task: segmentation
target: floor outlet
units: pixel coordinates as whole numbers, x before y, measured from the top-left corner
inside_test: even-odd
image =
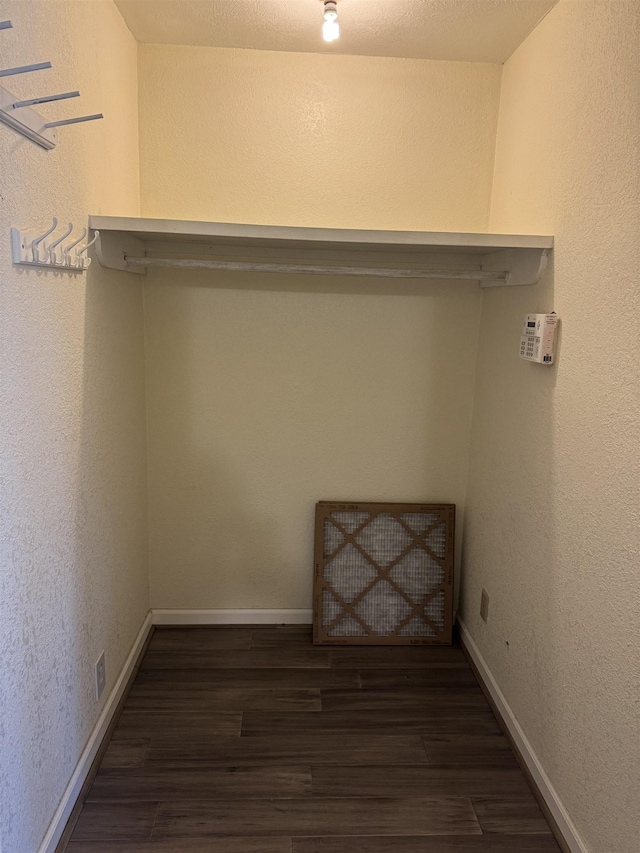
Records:
[[[480,615],[485,623],[488,621],[489,601],[489,597],[486,590],[482,589],[480,611]]]
[[[96,700],[99,700],[106,685],[106,674],[105,653],[103,649],[95,665],[95,686]]]

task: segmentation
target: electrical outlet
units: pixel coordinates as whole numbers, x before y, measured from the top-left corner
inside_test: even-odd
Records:
[[[95,688],[96,700],[99,700],[106,685],[106,675],[105,652],[103,650],[95,664]]]
[[[489,596],[485,589],[482,589],[480,609],[480,615],[485,623],[488,621],[489,601]]]

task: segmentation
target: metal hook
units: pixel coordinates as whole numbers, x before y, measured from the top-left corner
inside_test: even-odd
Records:
[[[104,118],[103,114],[93,114],[74,118],[49,122],[45,123],[44,128],[51,128],[73,124],[82,122],[91,121]]]
[[[39,237],[33,240],[31,245],[33,256],[33,260],[36,262],[40,262],[39,251],[38,247],[40,243],[56,229],[58,225],[58,221],[57,218],[53,217],[53,223],[51,227],[43,234]]]
[[[56,247],[64,240],[70,235],[73,229],[73,224],[69,223],[67,231],[63,233],[63,235],[49,245],[48,250],[51,263],[58,266]],[[63,254],[63,259],[60,263],[64,263],[64,251]]]
[[[15,102],[13,105],[13,109],[17,109],[43,103],[67,99],[77,97],[80,95],[79,91],[74,91],[48,96],[39,97]]]
[[[87,228],[85,227],[82,232],[80,236],[73,242],[63,249],[64,263],[68,265],[71,263],[70,251],[77,245],[86,237],[87,233]]]
[[[77,252],[78,266],[85,266],[83,262],[84,260],[80,256],[84,254],[92,245],[96,243],[100,233],[99,230],[96,230],[93,239],[83,247]],[[87,267],[90,263],[90,259],[86,259],[88,260]]]
[[[0,70],[0,77],[12,76],[15,75],[40,70],[50,69],[52,66],[51,62],[47,62],[37,63],[24,66],[20,66],[7,69]]]

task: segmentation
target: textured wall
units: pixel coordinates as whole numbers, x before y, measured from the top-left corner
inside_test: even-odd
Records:
[[[474,364],[480,305],[480,291],[475,284],[379,284],[356,294],[353,282],[333,281],[334,293],[324,293],[308,278],[271,281],[254,274],[250,280],[235,279],[236,289],[223,289],[234,280],[190,273],[188,285],[169,271],[154,275],[145,290],[148,381],[151,600],[154,607],[215,608],[310,608],[314,503],[321,499],[432,500],[458,503],[461,521],[465,490]]]
[[[155,45],[140,45],[140,136],[142,207],[146,216],[323,227],[476,230],[487,225],[501,68],[496,65]]]
[[[8,66],[49,59],[54,70],[9,79],[9,87],[25,97],[80,88],[82,99],[42,107],[42,113],[57,117],[104,111],[104,121],[59,129],[59,147],[48,153],[0,125],[0,410],[2,414],[0,444],[0,650],[0,845],[5,853],[35,853],[101,709],[148,609],[144,383],[141,288],[137,277],[100,270],[96,262],[85,276],[13,268],[8,238],[10,225],[45,227],[53,215],[81,226],[89,212],[137,214],[138,206],[136,46],[112,2],[51,2],[0,2],[0,19],[11,18],[15,28],[1,34],[2,64]],[[102,648],[106,650],[108,684],[100,704],[93,696],[93,664]]]
[[[639,711],[640,660],[638,642],[640,478],[638,465],[640,388],[638,383],[639,145],[638,4],[634,2],[561,2],[504,67],[491,221],[492,229],[556,234],[554,269],[537,288],[487,290],[483,303],[464,549],[463,617],[548,774],[592,853],[629,853],[637,848],[640,780]],[[549,369],[521,361],[516,353],[523,314],[556,310],[563,317],[558,365]],[[480,588],[487,588],[491,601],[488,625],[479,620]]]
[[[151,586],[153,607],[213,608],[302,608],[310,606],[314,501],[339,498],[454,501],[463,511],[480,292],[475,284],[397,283],[155,272],[145,286],[148,386]],[[320,226],[403,228],[483,228],[487,222],[500,73],[496,66],[141,45],[140,64],[142,211],[147,215]]]

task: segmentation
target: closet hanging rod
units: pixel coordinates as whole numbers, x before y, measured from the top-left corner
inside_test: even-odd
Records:
[[[312,264],[296,264],[215,260],[211,259],[203,260],[168,258],[136,257],[125,255],[125,265],[136,267],[156,266],[157,267],[250,272],[262,272],[370,277],[424,279],[452,279],[476,281],[491,281],[506,283],[508,276],[508,271],[421,269],[339,266]]]

